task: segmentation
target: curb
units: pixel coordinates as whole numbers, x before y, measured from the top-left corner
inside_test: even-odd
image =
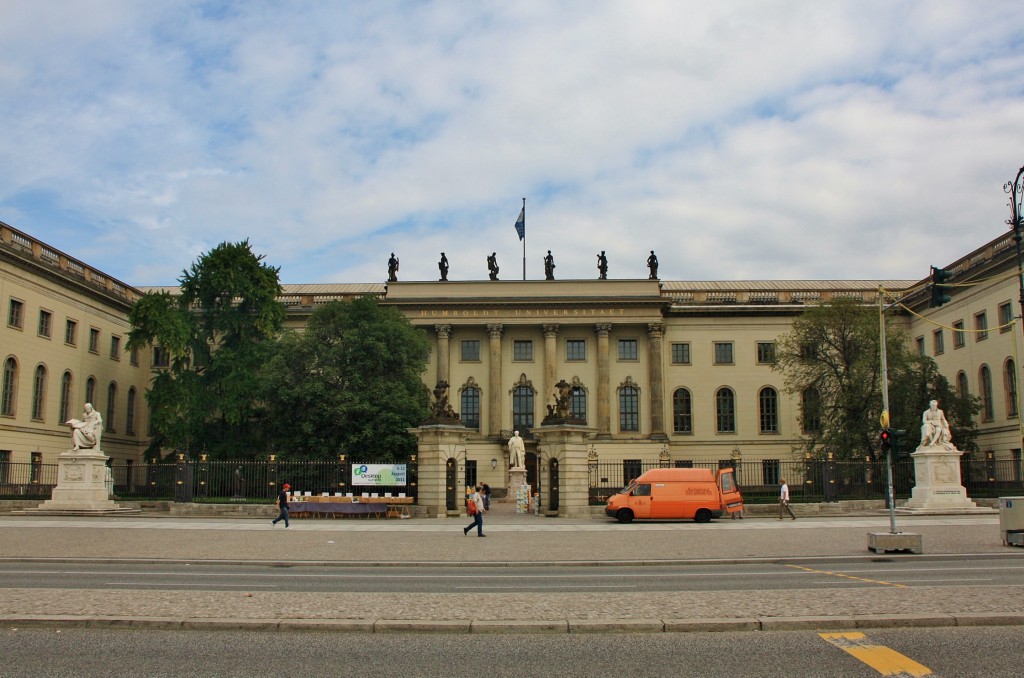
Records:
[[[655,633],[818,631],[876,628],[926,628],[994,626],[1024,626],[1024,613],[980,612],[964,612],[947,614],[907,614],[860,616],[672,619],[660,620],[581,619],[513,621],[487,620],[413,620],[191,618],[175,618],[72,615],[0,615],[0,625],[19,627],[41,627],[169,630],[248,631],[282,632],[309,631],[348,633],[543,634],[620,633]]]

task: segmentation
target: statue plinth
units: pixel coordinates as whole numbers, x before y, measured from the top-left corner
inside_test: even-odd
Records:
[[[526,480],[527,470],[523,467],[509,468],[508,496],[516,505],[516,514],[522,514],[529,513],[530,495],[530,488]]]
[[[941,443],[935,445],[919,447],[911,456],[914,460],[915,482],[911,497],[899,510],[903,512],[920,514],[933,513],[989,513],[990,509],[979,507],[967,497],[966,489],[962,484],[960,468],[960,458],[963,453],[955,448],[951,443]]]
[[[64,452],[58,456],[58,473],[57,486],[52,490],[51,499],[34,509],[27,509],[25,513],[36,514],[75,515],[95,515],[133,513],[140,513],[139,509],[120,506],[111,500],[107,484],[107,457],[101,450],[91,449],[77,449]]]

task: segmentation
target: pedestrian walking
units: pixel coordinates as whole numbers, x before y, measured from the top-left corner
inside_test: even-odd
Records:
[[[490,507],[491,489],[488,484],[484,483],[481,485],[484,502],[484,510],[489,511]]]
[[[275,526],[279,521],[283,520],[287,529],[289,526],[289,516],[288,493],[290,489],[290,484],[287,483],[283,484],[277,501],[279,509],[279,515],[271,522]]]
[[[790,494],[788,485],[784,479],[781,479],[780,498],[780,512],[779,519],[782,520],[784,511],[788,512],[791,518],[795,521],[796,517],[790,506]]]
[[[477,537],[483,537],[487,536],[483,532],[483,525],[484,501],[480,486],[476,486],[474,491],[467,499],[467,511],[473,518],[473,522],[464,528],[464,536],[475,526],[477,530]]]

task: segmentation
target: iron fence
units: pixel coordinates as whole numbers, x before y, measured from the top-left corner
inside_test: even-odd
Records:
[[[771,503],[777,501],[781,480],[787,480],[792,501],[804,503],[836,502],[842,500],[885,499],[887,494],[887,474],[884,460],[843,462],[828,460],[788,461],[765,460],[733,463],[717,462],[676,462],[669,466],[717,469],[723,466],[735,467],[737,480],[746,503]],[[1021,463],[1015,460],[971,459],[961,459],[962,482],[969,496],[978,498],[1003,496],[1010,492],[1024,492]],[[603,505],[607,499],[645,471],[663,467],[658,461],[622,460],[591,463],[589,469],[590,483],[590,504]],[[909,498],[914,484],[914,463],[912,459],[896,459],[893,464],[893,490],[896,500]]]
[[[289,483],[294,493],[369,495],[375,493],[405,494],[415,499],[417,495],[417,468],[415,464],[406,464],[407,484],[399,486],[365,485],[350,482],[352,462],[290,461],[217,461],[180,459],[175,462],[141,464],[117,462],[110,463],[114,495],[123,500],[160,500],[205,503],[269,503],[275,500],[283,483]],[[58,464],[9,463],[0,467],[0,498],[8,499],[29,498],[49,499],[56,483]]]

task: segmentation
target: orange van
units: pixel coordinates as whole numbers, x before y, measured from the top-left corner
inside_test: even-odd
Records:
[[[644,473],[618,493],[609,498],[605,510],[605,514],[622,522],[629,522],[635,519],[693,519],[697,522],[707,522],[722,515],[741,512],[743,508],[742,497],[737,486],[733,468],[719,469],[716,474],[711,469],[693,468],[652,469]]]

